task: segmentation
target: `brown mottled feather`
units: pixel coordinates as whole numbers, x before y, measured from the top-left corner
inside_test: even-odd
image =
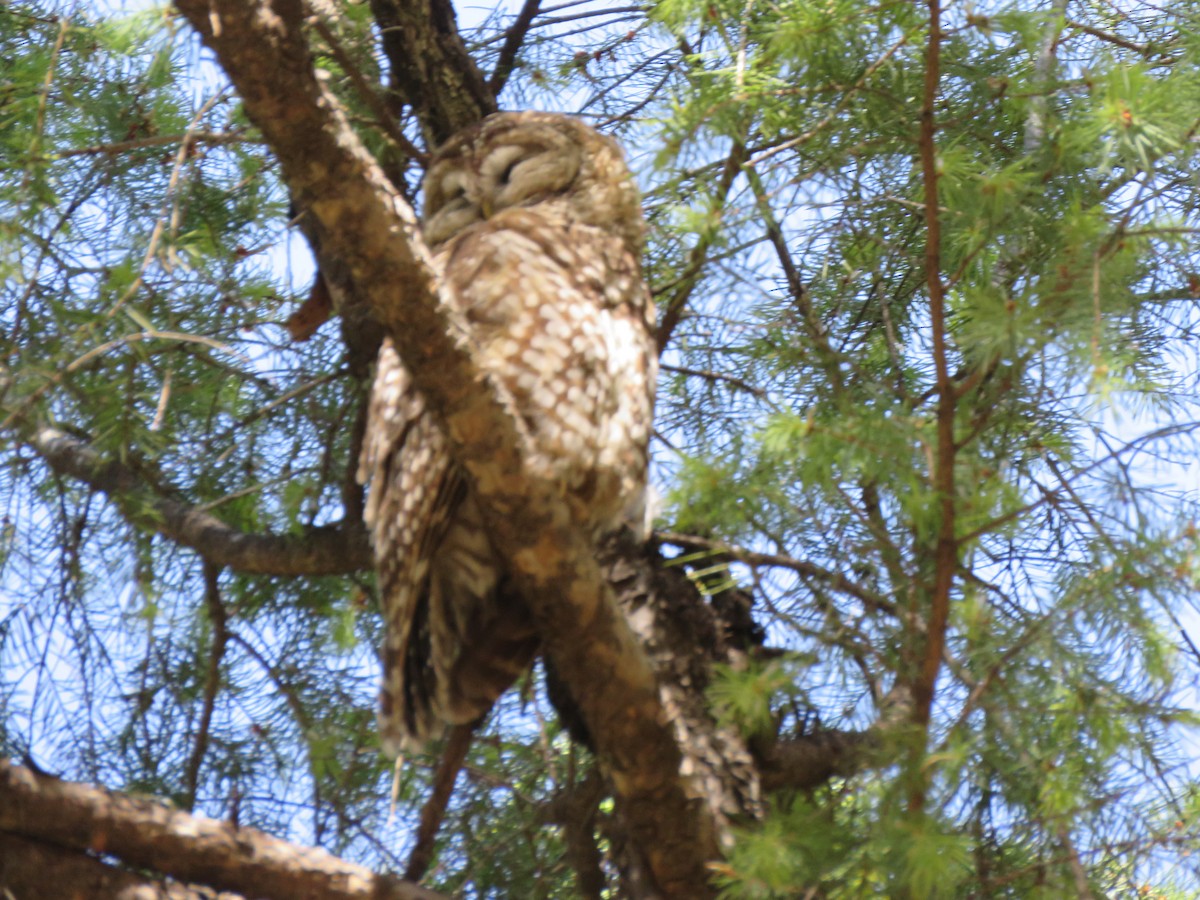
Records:
[[[643,227],[638,195],[614,142],[569,117],[539,113],[501,113],[449,141],[432,159],[426,185],[425,233],[444,275],[448,299],[461,311],[484,366],[509,391],[529,433],[528,465],[560,485],[576,519],[598,534],[641,515],[656,370],[652,308],[639,266]],[[421,744],[447,724],[469,722],[482,715],[531,662],[539,645],[525,605],[506,582],[504,561],[493,548],[468,477],[450,458],[447,444],[391,345],[387,341],[380,352],[359,476],[371,482],[366,519],[373,532],[386,632],[380,722],[385,745],[393,752]]]

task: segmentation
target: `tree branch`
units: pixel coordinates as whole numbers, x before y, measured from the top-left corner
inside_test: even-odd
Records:
[[[601,855],[596,840],[596,819],[599,805],[605,795],[604,780],[592,766],[580,782],[566,786],[548,803],[542,817],[543,821],[561,826],[566,844],[566,858],[575,872],[577,896],[582,900],[600,900],[605,894],[607,883],[602,867]]]
[[[877,719],[864,731],[829,729],[760,745],[753,748],[762,773],[762,786],[765,791],[814,789],[835,776],[850,777],[870,767],[891,766],[909,744],[904,735],[912,728],[914,705],[912,691],[906,684],[898,683],[879,700]]]
[[[842,574],[810,562],[787,556],[752,551],[719,541],[698,536],[665,531],[655,531],[653,537],[655,541],[684,548],[711,551],[715,558],[722,557],[741,562],[749,566],[775,566],[791,570],[807,579],[820,581],[831,589],[844,593],[855,598],[868,608],[896,616],[897,610],[894,602],[865,587]]]
[[[66,896],[75,900],[244,900],[242,895],[223,893],[148,877],[104,863],[86,854],[0,832],[0,896],[22,900],[60,900]]]
[[[653,671],[600,574],[590,541],[578,532],[555,484],[535,479],[525,470],[518,427],[509,407],[471,357],[464,330],[446,304],[439,302],[438,278],[419,236],[415,216],[353,133],[332,94],[317,80],[301,28],[301,1],[177,0],[177,6],[216,54],[275,154],[298,205],[320,222],[326,253],[341,260],[351,274],[356,294],[364,298],[395,343],[415,385],[444,425],[456,458],[470,472],[491,525],[493,539],[531,611],[556,666],[582,708],[633,838],[645,853],[662,894],[695,899],[709,894],[705,862],[717,854],[713,811],[694,799],[697,789],[680,771],[681,755],[661,706]],[[426,96],[440,94],[442,72],[422,84]]]
[[[712,233],[702,235],[690,252],[683,273],[672,286],[674,290],[667,300],[656,334],[656,342],[661,356],[683,317],[689,299],[698,285],[716,234],[715,229]],[[726,204],[735,180],[740,173],[748,155],[744,141],[735,141],[723,165],[718,185],[713,194],[714,204],[714,214],[719,214]]]
[[[427,163],[428,156],[416,147],[403,132],[383,99],[376,91],[343,47],[329,27],[318,14],[309,19],[317,32],[326,43],[332,56],[354,85],[360,96],[375,116],[377,124],[406,156],[416,160],[423,165]]]
[[[405,869],[405,878],[414,881],[420,881],[428,870],[433,858],[436,845],[436,839],[453,791],[458,776],[466,760],[477,725],[473,723],[455,726],[449,730],[433,782],[433,789],[422,810],[415,842]]]
[[[133,867],[149,869],[178,879],[267,900],[294,900],[301,897],[320,897],[324,900],[443,900],[443,896],[392,876],[378,875],[363,867],[343,861],[321,850],[293,845],[250,828],[242,828],[180,811],[162,803],[41,775],[0,760],[0,831],[74,850],[110,855]]]
[[[956,397],[949,366],[944,286],[941,274],[939,205],[935,107],[940,81],[940,47],[942,40],[940,0],[928,0],[929,26],[923,102],[919,133],[926,228],[925,273],[929,294],[932,347],[938,392],[936,460],[930,477],[938,496],[941,516],[934,555],[934,567],[922,655],[913,674],[914,722],[925,733],[929,726],[934,695],[945,646],[952,587],[958,567],[958,543],[955,535],[956,489],[955,471],[956,451],[955,437]],[[909,798],[910,809],[917,812],[924,807],[927,769],[920,760],[914,760],[910,774],[914,781]],[[914,610],[913,625],[922,620],[921,610]]]
[[[196,730],[192,751],[184,771],[186,807],[190,812],[194,808],[200,773],[209,743],[211,722],[220,685],[220,669],[229,638],[227,625],[228,615],[222,600],[219,583],[220,568],[204,559],[203,570],[205,589],[205,606],[212,629],[212,645],[210,649],[203,696],[203,703],[199,724]]]
[[[371,0],[371,8],[381,31],[383,48],[390,66],[391,87],[413,110],[430,147],[439,145],[452,135],[498,109],[495,96],[458,33],[451,0],[423,0],[416,2],[401,0]]]
[[[515,65],[517,55],[540,8],[540,0],[525,0],[514,22],[507,31],[494,71],[489,82],[489,86],[494,96],[499,96]]]
[[[58,474],[81,481],[108,495],[131,524],[194,549],[215,565],[239,572],[287,576],[344,574],[369,569],[373,563],[366,528],[357,521],[314,529],[301,536],[246,533],[193,506],[155,493],[130,467],[104,458],[82,442],[52,428],[41,428],[24,440]]]
[[[848,777],[862,770],[868,761],[870,752],[878,747],[878,735],[870,730],[862,732],[830,730],[774,743],[766,752],[756,755],[762,769],[762,786],[764,791],[793,790],[812,790],[836,776]]]

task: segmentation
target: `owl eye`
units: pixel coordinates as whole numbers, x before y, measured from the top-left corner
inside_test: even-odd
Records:
[[[523,159],[517,158],[507,164],[500,174],[498,179],[498,183],[503,186],[508,185],[511,181],[512,176],[516,168]]]
[[[456,173],[442,180],[435,191],[430,194],[431,204],[429,212],[458,209],[471,204],[467,194],[467,186],[463,178]]]
[[[511,184],[517,168],[537,155],[541,148],[532,148],[522,145],[503,145],[488,153],[481,166],[481,174],[485,180],[496,188],[503,189]]]
[[[480,218],[478,199],[473,190],[469,173],[442,165],[429,174],[426,186],[425,206],[422,218],[425,239],[432,246],[438,245]]]

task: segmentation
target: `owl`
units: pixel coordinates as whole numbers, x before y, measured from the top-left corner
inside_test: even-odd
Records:
[[[596,537],[642,517],[657,365],[652,304],[640,269],[644,227],[638,192],[617,143],[573,118],[553,113],[497,113],[452,138],[432,155],[424,186],[423,235],[443,276],[443,291],[465,325],[478,364],[509,393],[524,436],[525,463],[533,473],[557,485],[577,524]],[[446,439],[389,340],[379,353],[359,474],[369,485],[365,516],[373,538],[385,632],[379,728],[388,753],[412,752],[447,725],[476,721],[528,667],[540,648],[531,617],[493,544],[469,474],[453,461]]]

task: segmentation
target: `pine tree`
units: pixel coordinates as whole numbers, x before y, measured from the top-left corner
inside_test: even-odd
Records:
[[[999,6],[668,0],[641,7],[581,2],[479,11],[440,0],[359,4],[177,0],[176,8],[98,9],[44,0],[0,9],[0,273],[0,420],[6,440],[0,479],[0,747],[21,764],[0,768],[0,886],[29,897],[51,866],[87,897],[166,877],[252,896],[366,896],[319,874],[297,848],[212,861],[193,812],[335,854],[379,896],[456,896],[1007,897],[1196,896],[1195,596],[1200,570],[1198,447],[1200,16],[1191,4]],[[606,603],[653,611],[633,620],[662,690],[628,715],[647,740],[632,768],[613,755],[613,735],[591,726],[594,752],[571,739],[550,708],[541,664],[474,734],[459,732],[394,774],[373,731],[380,631],[355,463],[373,350],[395,321],[314,196],[382,216],[379,192],[337,154],[356,141],[404,200],[417,207],[426,150],[497,108],[571,111],[622,140],[643,188],[662,365],[653,474],[663,498],[652,545],[606,548]],[[414,281],[411,315],[436,323],[434,297]],[[411,252],[398,228],[387,240],[402,268]],[[166,808],[180,810],[175,836],[157,830]],[[38,774],[120,790],[122,799]]]

